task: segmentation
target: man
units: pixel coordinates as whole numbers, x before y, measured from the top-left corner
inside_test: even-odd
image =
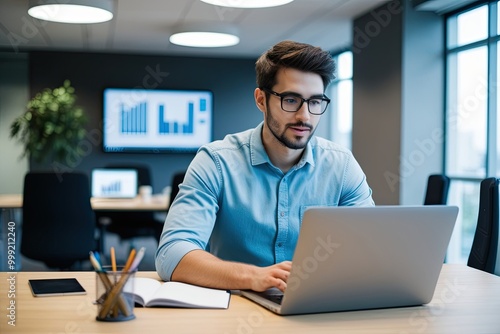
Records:
[[[284,292],[291,267],[291,262],[304,212],[309,206],[374,205],[366,178],[350,151],[324,139],[312,136],[330,100],[323,94],[333,76],[334,64],[329,53],[307,44],[285,41],[277,44],[261,56],[256,63],[257,85],[254,94],[256,104],[264,116],[264,121],[254,129],[226,136],[224,140],[211,143],[201,148],[188,168],[183,184],[168,214],[156,256],[156,267],[161,278],[221,289],[250,289],[261,292],[274,286]]]

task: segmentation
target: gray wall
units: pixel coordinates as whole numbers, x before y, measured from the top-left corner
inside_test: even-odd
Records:
[[[444,21],[443,17],[430,12],[415,11],[409,6],[405,6],[404,11],[402,78],[402,122],[401,126],[402,138],[402,144],[400,174],[400,204],[419,204],[423,202],[427,178],[429,174],[442,173],[444,169],[443,165],[444,145],[444,127],[445,109],[444,98],[445,94],[444,61]]]
[[[214,139],[222,139],[226,134],[252,128],[262,120],[262,113],[256,108],[253,98],[255,83],[254,59],[222,59],[110,54],[42,52],[31,52],[30,57],[30,91],[32,95],[46,87],[57,87],[66,79],[70,79],[76,91],[78,102],[88,114],[90,120],[88,127],[90,135],[84,145],[89,148],[88,154],[79,161],[68,161],[63,164],[63,170],[76,170],[89,173],[92,168],[103,166],[110,163],[121,163],[138,162],[150,165],[153,175],[154,192],[161,192],[163,188],[169,184],[173,173],[186,169],[193,157],[193,153],[130,154],[120,153],[103,153],[102,148],[102,91],[108,87],[133,87],[163,89],[210,89],[214,95],[214,108],[213,133]],[[50,164],[41,165],[31,162],[31,168],[35,170],[54,169]]]
[[[353,119],[353,152],[365,171],[377,204],[422,204],[424,197],[426,180],[429,174],[441,171],[442,151],[442,135],[436,139],[442,126],[443,114],[443,72],[443,18],[431,13],[414,11],[407,1],[392,1],[354,20],[353,55],[354,66],[353,79],[354,84]]]
[[[399,186],[390,190],[383,176],[387,171],[399,172],[399,156],[401,148],[401,79],[401,72],[402,14],[387,14],[387,23],[382,26],[373,14],[389,10],[384,6],[359,18],[354,21],[353,80],[353,152],[363,168],[373,192],[374,201],[378,204],[394,204],[399,202]]]

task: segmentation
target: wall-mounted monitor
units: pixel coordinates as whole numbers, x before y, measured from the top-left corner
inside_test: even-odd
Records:
[[[211,91],[205,90],[155,90],[108,88],[104,90],[103,105],[103,151],[108,152],[146,152],[150,153],[173,152],[194,152],[201,146],[212,141],[213,96]]]

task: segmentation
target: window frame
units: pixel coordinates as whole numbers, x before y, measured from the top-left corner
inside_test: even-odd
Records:
[[[477,2],[448,13],[445,17],[445,45],[444,49],[445,75],[445,129],[445,140],[443,144],[443,170],[450,178],[451,182],[450,191],[453,187],[466,188],[472,186],[479,187],[480,182],[485,178],[495,176],[500,168],[500,161],[497,161],[498,131],[500,131],[500,124],[498,124],[498,94],[497,89],[498,67],[500,62],[498,58],[500,45],[500,35],[498,18],[500,5],[500,1],[495,0]],[[486,127],[485,132],[486,148],[484,166],[484,175],[476,177],[468,175],[454,174],[448,173],[450,162],[448,158],[449,153],[447,144],[450,138],[451,132],[449,128],[450,117],[457,117],[450,113],[450,101],[457,101],[457,92],[453,91],[450,83],[457,81],[458,74],[456,64],[451,63],[456,60],[459,53],[485,46],[487,50],[487,68]],[[485,5],[488,9],[488,35],[486,39],[481,40],[462,45],[450,47],[449,39],[451,34],[456,33],[450,30],[450,22],[457,19],[457,16]],[[477,196],[476,214],[471,214],[470,208],[466,208],[467,212],[462,214],[472,221],[462,221],[463,216],[459,216],[452,241],[450,242],[449,253],[453,262],[466,262],[472,241],[474,235],[463,235],[465,229],[470,229],[471,224],[476,225],[479,202],[479,197]],[[450,69],[455,67],[455,73]],[[468,245],[463,245],[465,240]],[[456,252],[461,252],[460,257]],[[450,199],[453,200],[453,193]]]

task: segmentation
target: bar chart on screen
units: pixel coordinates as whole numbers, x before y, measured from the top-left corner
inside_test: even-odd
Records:
[[[187,104],[187,120],[183,123],[176,121],[168,121],[168,119],[165,110],[165,104],[160,104],[158,110],[159,132],[161,134],[177,134],[192,135],[194,134],[195,110],[195,103],[190,100]],[[207,110],[206,105],[206,99],[200,97],[199,101],[198,108],[196,112],[197,120],[200,126],[204,125],[207,120],[204,114]],[[172,111],[172,114],[175,114],[175,111]]]
[[[120,125],[121,127],[120,132],[123,134],[147,134],[147,102],[142,102],[137,105],[127,108],[122,104],[120,112],[120,116],[121,120]]]
[[[114,151],[113,148],[118,148],[122,151],[148,149],[166,150],[170,149],[177,150],[196,150],[202,145],[212,141],[212,95],[211,91],[158,90],[110,89],[106,89],[104,95],[104,151]]]
[[[121,191],[121,182],[119,181],[114,181],[114,182],[107,184],[101,186],[101,193],[105,195],[111,195],[122,192]]]

